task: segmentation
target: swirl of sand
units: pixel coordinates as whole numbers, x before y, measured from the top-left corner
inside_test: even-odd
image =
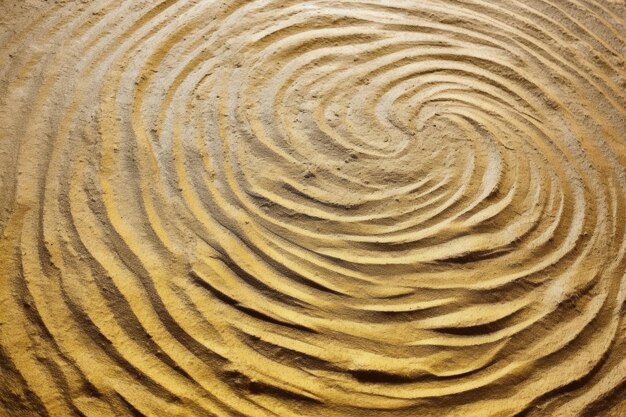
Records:
[[[187,1],[137,2],[101,0],[4,10],[0,76],[0,359],[0,408],[9,415],[160,416],[536,416],[621,415],[626,379],[626,221],[626,13],[622,6],[581,0],[469,1]]]

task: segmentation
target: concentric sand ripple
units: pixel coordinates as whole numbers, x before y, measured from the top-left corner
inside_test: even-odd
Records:
[[[12,416],[422,416],[497,417],[510,416],[626,416],[626,9],[621,1],[553,0],[103,1],[2,2],[0,42],[0,414]]]

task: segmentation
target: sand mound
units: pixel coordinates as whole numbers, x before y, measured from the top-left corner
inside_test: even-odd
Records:
[[[626,416],[626,9],[620,1],[553,0],[231,1],[3,1],[0,13],[0,414],[12,416],[410,416],[502,417],[507,416]]]

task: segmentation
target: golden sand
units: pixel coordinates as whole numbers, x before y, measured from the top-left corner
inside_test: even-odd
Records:
[[[35,1],[3,0],[0,4],[0,416],[66,416],[521,417],[626,416],[626,4],[622,1],[556,0],[413,0]]]

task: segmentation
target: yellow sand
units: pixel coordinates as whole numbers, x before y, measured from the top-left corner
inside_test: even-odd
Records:
[[[556,0],[421,0],[25,1],[0,1],[0,416],[66,416],[521,417],[626,416],[626,4],[622,1]]]

